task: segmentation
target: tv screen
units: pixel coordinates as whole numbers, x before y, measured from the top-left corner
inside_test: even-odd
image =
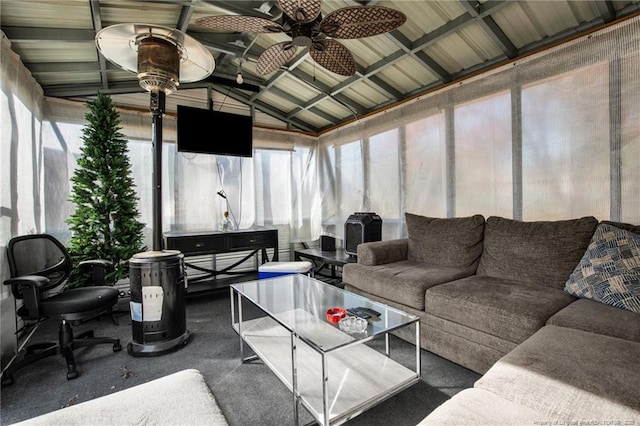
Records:
[[[252,157],[253,120],[251,116],[247,116],[179,105],[177,105],[177,151],[183,152],[248,157]]]

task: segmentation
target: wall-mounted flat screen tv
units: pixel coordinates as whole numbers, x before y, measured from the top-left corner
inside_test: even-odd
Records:
[[[253,117],[249,116],[178,105],[177,110],[177,151],[182,152],[248,157],[252,157]]]

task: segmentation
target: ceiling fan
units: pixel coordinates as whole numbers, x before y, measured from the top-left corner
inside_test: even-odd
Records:
[[[322,0],[277,0],[283,12],[281,23],[260,17],[237,15],[223,15],[203,17],[196,20],[196,24],[216,30],[236,32],[275,33],[284,33],[290,36],[291,40],[275,44],[265,50],[258,58],[256,72],[263,76],[275,71],[295,56],[298,47],[308,47],[310,55],[319,65],[339,75],[350,76],[356,73],[356,63],[352,54],[346,47],[334,39],[352,39],[368,37],[389,32],[404,24],[406,17],[403,13],[390,8],[379,6],[351,6],[338,9],[322,17],[321,10]]]

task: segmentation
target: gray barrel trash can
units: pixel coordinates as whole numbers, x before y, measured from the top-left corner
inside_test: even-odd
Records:
[[[139,252],[129,260],[131,297],[132,340],[127,346],[128,353],[134,356],[155,356],[177,349],[187,344],[190,335],[186,327],[186,310],[185,305],[186,281],[184,263],[184,256],[181,252],[173,250]]]

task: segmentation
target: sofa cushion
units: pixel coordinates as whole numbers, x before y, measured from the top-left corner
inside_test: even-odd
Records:
[[[368,266],[357,264],[348,264],[343,266],[343,281],[353,287],[411,307],[423,311],[425,304],[425,290],[435,285],[452,281],[470,274],[460,269],[447,268],[422,262],[405,260],[404,261],[374,266]]]
[[[483,389],[476,389],[472,388],[461,391],[438,407],[419,423],[418,426],[425,426],[429,425],[440,426],[450,425],[454,426],[501,425],[523,425],[550,424],[549,419],[537,412],[505,399]]]
[[[484,229],[484,217],[480,215],[456,218],[434,218],[405,213],[408,235],[408,251],[407,256],[408,260],[421,261],[448,268],[461,268],[471,272],[475,272],[482,250],[482,245]]]
[[[487,219],[485,226],[484,247],[478,268],[477,274],[503,278],[513,282],[563,289],[567,280],[583,255],[596,228],[598,221],[593,217],[585,217],[577,219],[553,221],[524,222],[493,216]]]
[[[494,393],[514,403],[523,405],[561,422],[572,422],[556,424],[601,424],[605,421],[614,421],[618,424],[638,424],[640,420],[640,380],[637,373],[640,369],[640,343],[563,327],[546,326],[497,362],[474,386]]]
[[[640,314],[640,235],[616,227],[608,224],[600,224],[597,228],[586,251],[565,285],[565,291],[578,297],[590,299]]]
[[[572,328],[629,340],[635,341],[640,343],[640,315],[634,313],[629,311],[617,308],[587,299],[579,299],[561,310],[550,318],[547,322],[547,325],[554,325],[563,327]]]
[[[421,344],[423,348],[442,357],[480,374],[484,374],[488,369],[507,353],[514,349],[518,345],[487,333],[437,317],[426,312],[422,314],[420,322]]]
[[[576,299],[563,291],[532,285],[516,285],[511,281],[493,277],[476,275],[429,288],[425,297],[425,311],[430,314],[501,338],[514,343],[521,343],[542,327],[550,317]]]

